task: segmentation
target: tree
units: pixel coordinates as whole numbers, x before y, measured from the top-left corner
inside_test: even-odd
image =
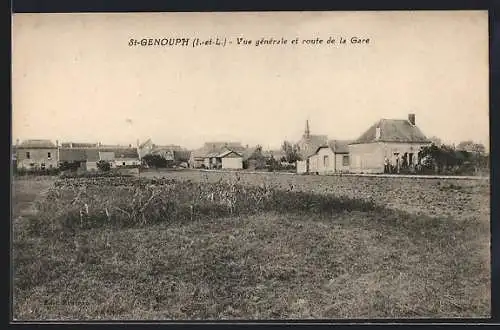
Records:
[[[436,136],[433,136],[428,139],[435,145],[439,147],[443,144],[441,139],[440,138]]]
[[[295,163],[296,161],[300,161],[301,159],[299,152],[299,148],[297,144],[293,144],[288,141],[284,141],[282,145],[282,150],[285,152],[286,156],[286,161],[290,163]]]
[[[263,153],[263,149],[261,145],[257,145],[252,153],[249,157],[248,159],[251,160],[255,161],[255,168],[259,169],[265,167],[266,161],[265,157]]]
[[[485,147],[483,144],[479,143],[475,143],[475,142],[471,140],[466,140],[468,141],[463,141],[458,144],[457,149],[459,150],[471,152],[476,154],[481,155],[485,153]]]

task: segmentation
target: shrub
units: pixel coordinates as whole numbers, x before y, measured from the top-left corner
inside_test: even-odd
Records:
[[[100,161],[97,162],[97,167],[100,171],[105,172],[109,172],[111,169],[111,164],[109,162],[100,160],[102,161]]]

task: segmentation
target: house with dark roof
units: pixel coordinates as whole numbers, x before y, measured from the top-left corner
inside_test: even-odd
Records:
[[[321,174],[328,174],[348,172],[349,170],[349,144],[353,141],[341,140],[331,140],[326,144],[318,147],[314,154],[307,159],[308,163],[308,170],[310,173]]]
[[[16,156],[17,168],[30,170],[54,168],[58,167],[58,145],[49,140],[34,139],[30,140],[25,140],[16,146]]]
[[[224,168],[227,166],[227,168],[242,168],[243,157],[248,154],[247,149],[249,149],[245,147],[239,142],[206,142],[202,147],[191,152],[189,162],[189,166],[193,168],[198,168],[202,167],[209,168],[219,167]],[[227,160],[230,158],[237,158],[234,160]],[[226,158],[226,160],[223,165],[223,158]],[[241,167],[239,167],[240,162],[241,160]],[[227,153],[227,151],[231,151],[231,153]],[[241,158],[240,160],[236,159]]]
[[[405,167],[412,168],[419,163],[418,154],[422,147],[430,145],[431,142],[416,125],[415,114],[409,114],[407,120],[395,119],[381,119],[368,128],[360,137],[349,145],[350,168],[350,172],[357,173],[383,173],[389,168],[395,168],[398,170]]]

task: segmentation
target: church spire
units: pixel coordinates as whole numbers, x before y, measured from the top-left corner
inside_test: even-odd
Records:
[[[305,134],[304,134],[306,138],[309,138],[310,136],[309,122],[307,119],[306,122]]]

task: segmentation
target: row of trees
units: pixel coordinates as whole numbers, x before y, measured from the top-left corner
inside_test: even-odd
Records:
[[[444,145],[445,144],[438,145],[434,143],[430,146],[422,148],[419,153],[419,158],[421,160],[419,172],[430,172],[444,174],[474,174],[478,172],[485,172],[489,171],[490,160],[489,155],[486,154],[484,145],[478,143],[474,143],[470,141],[466,141],[456,146]]]

